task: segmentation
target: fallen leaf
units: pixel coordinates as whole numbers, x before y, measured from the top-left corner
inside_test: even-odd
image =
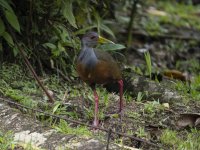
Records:
[[[167,13],[163,11],[159,10],[157,10],[153,7],[150,7],[147,11],[149,14],[157,16],[167,16]]]
[[[196,119],[195,123],[195,127],[199,125],[200,125],[200,117]]]
[[[186,81],[186,76],[181,72],[177,70],[169,70],[164,72],[164,76],[171,78],[176,79],[183,81]]]
[[[169,103],[162,103],[162,104],[164,107],[169,109]]]
[[[197,126],[200,122],[200,114],[198,113],[187,113],[183,114],[180,114],[180,118],[178,120],[177,119],[176,126],[180,129],[190,126],[188,127],[193,127]]]

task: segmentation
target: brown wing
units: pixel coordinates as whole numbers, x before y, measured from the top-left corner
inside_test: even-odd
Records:
[[[121,72],[117,64],[109,53],[97,50],[95,50],[96,57],[98,58],[98,63],[93,68],[89,69],[85,66],[79,62],[77,64],[77,71],[81,79],[86,82],[90,84],[95,83],[99,84],[103,84],[115,81],[121,79]]]
[[[95,83],[102,84],[103,84],[119,80],[121,79],[121,73],[116,63],[114,62],[110,62],[102,60],[99,60],[99,61],[96,66],[94,70],[92,70],[91,75],[91,80],[95,82]]]
[[[96,55],[97,59],[107,62],[112,62],[116,63],[112,56],[107,52],[97,49],[94,49],[94,51]]]

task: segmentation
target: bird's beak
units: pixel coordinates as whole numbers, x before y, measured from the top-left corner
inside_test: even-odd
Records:
[[[114,44],[115,43],[107,39],[100,36],[99,35],[98,42],[99,43],[101,44],[106,43],[110,43]]]

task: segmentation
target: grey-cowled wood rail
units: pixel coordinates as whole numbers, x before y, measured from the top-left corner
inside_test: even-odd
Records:
[[[119,110],[121,113],[123,106],[123,98],[122,100],[123,92],[123,82],[121,72],[117,64],[110,54],[104,51],[96,49],[95,47],[96,47],[98,43],[110,43],[111,41],[104,38],[100,36],[95,32],[88,32],[82,37],[81,44],[81,51],[78,57],[77,62],[77,71],[81,79],[85,82],[90,85],[94,93],[95,102],[95,106],[94,119],[93,126],[97,127],[99,123],[98,116],[98,107],[99,99],[95,87],[96,84],[106,84],[112,82],[118,82],[119,86],[120,99],[119,106]]]

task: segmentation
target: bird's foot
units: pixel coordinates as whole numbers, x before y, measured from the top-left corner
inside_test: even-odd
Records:
[[[98,127],[99,123],[99,121],[98,120],[94,120],[93,122],[93,126],[96,127]]]
[[[94,120],[93,122],[92,131],[96,133],[97,132],[98,132],[99,121],[98,120]]]
[[[122,119],[124,116],[124,111],[123,110],[119,110],[118,112],[120,120],[122,123]]]

